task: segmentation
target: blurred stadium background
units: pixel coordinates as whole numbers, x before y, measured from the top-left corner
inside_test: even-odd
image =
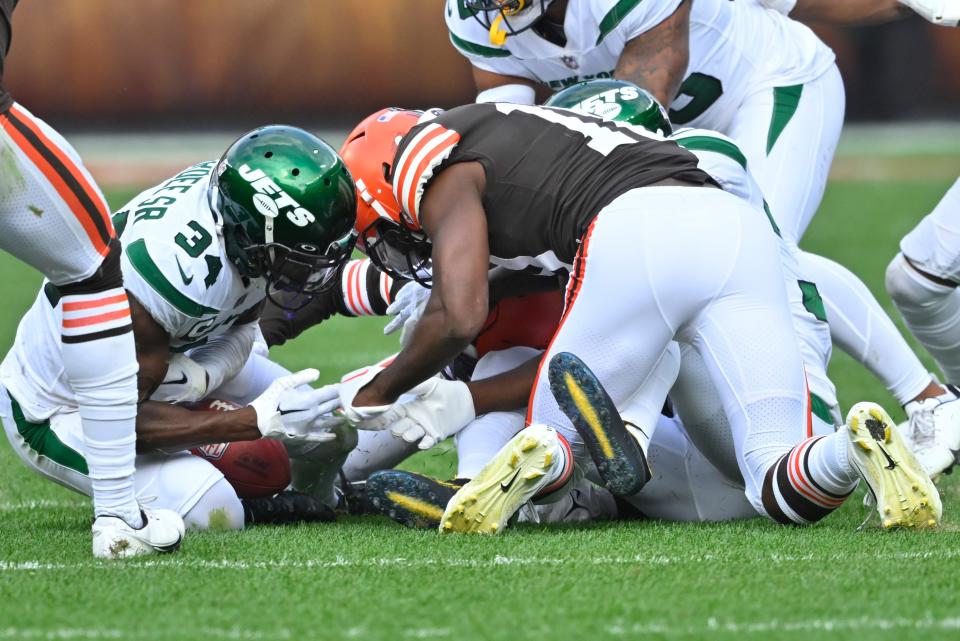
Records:
[[[235,134],[256,125],[284,121],[312,128],[338,146],[347,130],[365,114],[386,105],[448,107],[472,101],[474,93],[468,64],[447,41],[441,0],[367,0],[359,4],[319,0],[27,0],[15,13],[15,35],[5,80],[18,100],[66,134],[78,147],[97,179],[106,187],[145,185],[200,159],[219,155]],[[848,127],[835,167],[837,177],[883,179],[891,175],[946,178],[960,173],[957,107],[960,103],[960,30],[937,28],[914,16],[891,24],[852,28],[814,27],[836,52],[847,88],[847,123],[907,122],[899,127]],[[907,155],[911,162],[890,161]]]

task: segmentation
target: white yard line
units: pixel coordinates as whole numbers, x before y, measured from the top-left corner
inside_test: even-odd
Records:
[[[43,509],[88,509],[92,506],[90,502],[78,501],[68,501],[42,499],[36,500],[5,502],[0,503],[0,512]]]
[[[711,617],[705,621],[688,625],[679,625],[663,622],[619,623],[605,627],[605,631],[609,636],[622,637],[638,636],[653,634],[667,636],[688,636],[701,637],[720,632],[730,632],[740,634],[801,633],[815,632],[820,635],[851,630],[863,631],[870,630],[918,630],[923,629],[946,630],[960,630],[960,617],[936,618],[927,616],[919,619],[900,618],[888,619],[865,617],[846,619],[806,619],[790,621],[775,619],[764,621],[746,621],[724,620]]]
[[[95,628],[36,628],[0,627],[0,639],[47,639],[51,640],[72,639],[124,639],[183,638],[185,630],[175,630]],[[261,631],[233,628],[224,629],[218,628],[196,628],[191,626],[188,630],[191,636],[198,638],[221,639],[243,641],[254,641],[274,639],[292,639],[291,631],[283,628]]]
[[[357,567],[368,567],[409,569],[438,567],[475,568],[490,568],[516,566],[629,566],[642,565],[657,566],[680,564],[740,563],[744,561],[755,563],[785,563],[812,562],[825,564],[858,559],[848,554],[809,553],[800,555],[771,553],[772,554],[733,555],[727,556],[711,554],[572,557],[521,557],[499,556],[488,558],[413,559],[404,557],[393,557],[313,559],[287,559],[260,561],[250,560],[212,560],[177,557],[160,560],[114,562],[82,561],[66,563],[38,561],[0,561],[0,572],[36,572],[91,569],[95,570],[114,571],[164,568],[239,571],[282,569],[323,570]],[[931,560],[942,561],[960,558],[960,550],[935,550],[866,555],[873,561]]]

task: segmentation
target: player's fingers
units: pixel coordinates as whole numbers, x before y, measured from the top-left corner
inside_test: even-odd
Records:
[[[319,371],[314,368],[308,368],[277,379],[275,383],[282,383],[284,387],[289,388],[297,387],[301,385],[313,383],[319,378]]]
[[[408,443],[415,443],[425,436],[425,432],[419,424],[411,423],[411,426],[401,434],[401,438]]]
[[[434,437],[428,434],[423,437],[418,444],[418,448],[421,450],[427,450],[432,448],[437,442]]]

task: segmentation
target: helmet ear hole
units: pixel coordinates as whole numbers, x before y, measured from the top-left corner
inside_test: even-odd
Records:
[[[324,186],[330,186],[331,182],[329,178],[325,177],[323,179]]]
[[[273,152],[271,151],[267,151],[264,155],[264,157],[269,159],[270,158],[273,156]]]
[[[299,176],[300,172],[299,168],[293,168],[292,172],[291,172],[293,176]]]
[[[391,182],[391,165],[385,162],[382,165],[382,169],[383,177],[386,182]]]

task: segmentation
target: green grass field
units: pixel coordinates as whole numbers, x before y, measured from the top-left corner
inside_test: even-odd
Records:
[[[448,536],[407,530],[381,518],[350,518],[336,524],[189,535],[178,555],[141,561],[101,563],[90,558],[90,502],[30,473],[5,444],[0,444],[0,639],[418,639],[495,640],[714,638],[960,639],[957,578],[960,567],[960,486],[949,476],[942,485],[946,524],[937,532],[855,531],[863,515],[859,495],[822,523],[805,529],[780,527],[759,519],[731,524],[685,525],[653,522],[609,523],[576,528],[520,526],[496,538]],[[804,244],[855,269],[892,311],[882,287],[882,273],[901,236],[938,200],[950,182],[834,182]],[[288,367],[318,366],[327,380],[390,352],[393,342],[380,336],[381,321],[335,319],[274,353]],[[19,317],[35,296],[38,275],[7,257],[0,257],[0,297],[6,309],[0,320],[0,345],[9,345]],[[899,420],[903,414],[883,389],[845,355],[835,353],[832,370],[844,409],[857,400],[870,399],[886,404]],[[454,471],[452,452],[422,453],[407,465],[446,476]],[[110,199],[120,205],[126,194],[115,192]]]

